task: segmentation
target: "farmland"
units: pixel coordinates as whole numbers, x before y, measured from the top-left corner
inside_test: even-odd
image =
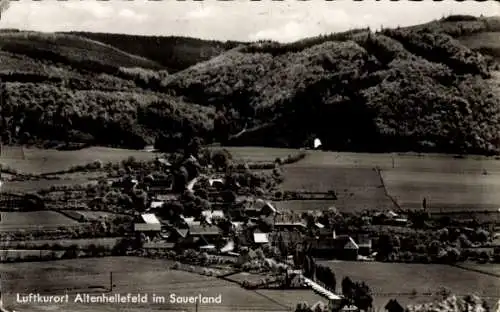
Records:
[[[63,215],[57,212],[51,211],[34,211],[30,212],[0,212],[1,218],[0,226],[23,225],[43,225],[66,224],[73,224],[78,222]]]
[[[84,165],[99,160],[104,163],[111,162],[119,162],[129,157],[133,157],[139,160],[145,161],[153,159],[157,154],[140,150],[133,150],[98,147],[93,147],[72,151],[63,151],[47,149],[29,148],[24,148],[18,153],[9,153],[8,148],[3,149],[1,159],[2,163],[8,167],[23,173],[30,173],[35,174],[55,172],[63,170],[78,165]]]
[[[382,171],[382,174],[388,193],[396,199],[402,208],[409,209],[419,208],[424,196],[426,197],[430,211],[443,210],[447,209],[456,211],[493,210],[497,210],[500,205],[500,177],[497,173],[493,174],[483,175],[467,173],[463,174],[444,172],[415,172],[396,170]]]
[[[339,209],[345,211],[351,211],[367,209],[393,209],[393,203],[386,195],[378,173],[374,169],[362,168],[326,167],[318,166],[299,166],[300,162],[296,165],[292,165],[285,168],[285,181],[281,187],[285,190],[295,190],[300,189],[315,192],[326,192],[330,190],[335,190],[338,199],[334,205]],[[279,203],[278,206],[284,208],[290,207],[291,209],[296,208],[302,210],[320,209],[327,208],[330,203],[319,201],[312,202],[308,201],[291,201],[287,203]]]
[[[71,296],[76,292],[82,292],[93,293],[105,290],[109,285],[109,272],[113,271],[113,282],[116,286],[112,292],[124,294],[129,293],[153,294],[167,296],[171,293],[179,295],[196,295],[200,293],[207,296],[222,294],[222,305],[208,305],[199,307],[205,311],[287,311],[285,307],[255,292],[245,290],[231,283],[212,277],[203,276],[182,271],[174,271],[168,269],[172,263],[168,261],[128,257],[111,257],[96,259],[63,260],[54,262],[39,262],[11,264],[1,264],[0,268],[3,273],[2,280],[3,299],[6,306],[14,306],[15,293],[20,292],[24,293],[35,292],[43,294],[68,292]],[[181,309],[194,310],[194,306],[173,305],[168,303],[162,304],[151,304],[143,306],[136,304],[130,308],[122,305],[99,305],[98,311],[137,311],[146,309],[176,310]],[[69,306],[61,305],[55,305],[51,307],[53,311],[87,311],[89,305],[79,304],[70,304]],[[32,305],[29,311],[35,311],[45,308]]]
[[[289,155],[294,155],[300,152],[296,149],[276,148],[243,147],[223,147],[231,153],[234,159],[243,160],[247,162],[271,162],[276,160],[276,158],[283,158]],[[216,147],[212,149],[217,149]]]
[[[76,220],[80,220],[82,217],[86,220],[97,220],[115,215],[115,214],[103,211],[95,211],[75,210],[66,210],[62,211],[62,213],[71,218]]]
[[[0,245],[4,248],[24,248],[35,249],[44,247],[49,246],[59,245],[63,248],[66,248],[72,245],[76,245],[80,248],[88,248],[90,245],[103,246],[111,248],[121,239],[119,238],[111,238],[106,237],[106,238],[77,239],[69,239],[47,240],[41,240],[19,241],[3,241]]]
[[[396,298],[403,303],[407,304],[421,300],[427,300],[430,298],[421,298],[437,292],[442,285],[457,295],[463,295],[476,292],[491,304],[495,303],[500,297],[500,279],[495,277],[465,270],[447,265],[425,264],[388,263],[372,262],[355,262],[321,261],[322,264],[327,265],[333,269],[339,282],[345,275],[356,281],[365,281],[371,288],[374,293],[375,305],[379,307],[386,303],[389,299]],[[416,292],[416,296],[412,296],[411,292]]]

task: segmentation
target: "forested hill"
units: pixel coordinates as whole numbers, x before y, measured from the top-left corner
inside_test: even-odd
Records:
[[[246,43],[206,41],[196,39],[171,37],[159,38],[109,34],[65,33],[47,34],[9,30],[0,32],[0,76],[4,81],[1,126],[4,142],[31,143],[49,140],[76,141],[114,146],[139,147],[154,142],[167,147],[179,146],[195,135],[206,142],[217,141],[228,144],[263,145],[300,147],[313,136],[319,136],[326,147],[332,149],[376,151],[426,151],[460,153],[497,153],[500,148],[500,77],[497,64],[500,54],[500,19],[451,16],[445,19],[408,28],[386,29],[376,32],[364,29],[306,39],[288,44],[269,42]]]

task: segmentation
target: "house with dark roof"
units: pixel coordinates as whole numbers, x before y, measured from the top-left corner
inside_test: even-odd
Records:
[[[405,310],[405,308],[397,301],[398,300],[392,299],[388,301],[384,308],[387,312],[404,312]]]
[[[328,258],[334,258],[344,260],[357,260],[358,255],[359,251],[359,247],[352,237],[348,235],[340,235],[331,238],[323,239],[314,239],[309,242],[309,247],[311,252],[314,256]]]
[[[365,234],[362,234],[358,235],[357,243],[359,247],[359,254],[364,256],[368,256],[371,255],[372,251],[372,239],[369,235]]]

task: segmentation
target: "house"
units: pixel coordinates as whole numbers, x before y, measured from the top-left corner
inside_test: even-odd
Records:
[[[253,240],[255,244],[265,244],[269,243],[269,238],[267,233],[259,233],[255,232],[254,234],[253,232]]]
[[[347,260],[357,260],[359,252],[359,247],[357,243],[353,239],[353,238],[347,235],[339,235],[333,238],[314,239],[310,241],[310,245],[311,251],[315,256],[322,257],[333,257],[338,259]]]
[[[260,215],[265,215],[267,216],[276,214],[280,213],[278,211],[273,205],[270,201],[263,200],[261,199],[257,199],[254,204],[254,208],[259,211]]]
[[[188,237],[189,241],[197,244],[197,242],[203,243],[203,245],[207,245],[216,242],[222,238],[222,232],[220,228],[216,226],[210,225],[206,225],[190,224],[188,230]]]
[[[286,230],[290,231],[297,230],[304,231],[302,230],[307,230],[307,227],[305,223],[303,222],[276,222],[274,225],[275,230],[278,231],[282,231]]]
[[[156,160],[157,164],[158,164],[163,167],[168,168],[169,168],[173,165],[171,163],[164,158],[157,158]]]
[[[359,254],[364,256],[368,256],[371,254],[372,250],[372,239],[367,235],[359,235],[358,239],[359,253]]]
[[[211,178],[208,180],[210,187],[213,187],[217,189],[222,189],[224,188],[225,180],[222,178]]]
[[[335,248],[338,254],[337,258],[344,260],[356,260],[359,252],[359,247],[355,241],[354,242],[353,238],[347,235],[338,235],[334,240],[334,242]]]
[[[384,309],[389,312],[404,312],[405,310],[405,309],[397,300],[393,299],[392,299],[388,301],[389,302],[385,305]]]
[[[163,201],[152,201],[149,206],[150,209],[154,209],[161,208],[165,202]]]
[[[148,214],[150,213],[147,214],[143,214],[140,216],[140,220],[137,221],[134,225],[134,230],[137,232],[144,232],[152,234],[160,233],[162,225],[158,219],[154,214]]]

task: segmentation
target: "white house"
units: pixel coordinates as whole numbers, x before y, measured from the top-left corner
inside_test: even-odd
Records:
[[[160,232],[161,230],[161,224],[157,217],[153,214],[142,214],[141,217],[142,220],[134,224],[134,227],[135,231],[140,232]]]

